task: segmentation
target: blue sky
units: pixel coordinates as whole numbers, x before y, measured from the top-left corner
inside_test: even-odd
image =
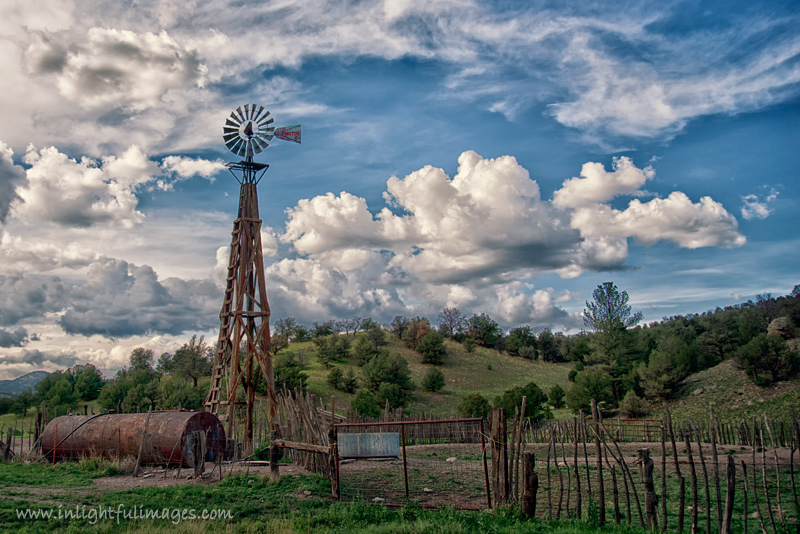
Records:
[[[256,159],[271,166],[259,189],[272,317],[294,316],[302,323],[359,315],[387,322],[396,314],[436,316],[445,306],[457,306],[466,314],[487,312],[507,328],[522,324],[571,332],[581,329],[584,304],[598,284],[612,279],[649,321],[741,302],[761,293],[787,294],[798,282],[797,170],[800,162],[800,17],[793,2],[648,2],[604,3],[425,1],[302,2],[144,1],[130,7],[86,0],[11,1],[0,26],[0,257],[0,379],[90,361],[113,373],[136,346],[172,351],[195,332],[215,339],[228,244],[238,189],[223,163],[238,159],[225,149],[220,130],[232,108],[251,102],[267,105],[279,125],[303,124],[303,144],[276,141]]]

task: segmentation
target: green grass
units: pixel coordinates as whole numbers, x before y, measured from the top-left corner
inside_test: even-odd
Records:
[[[566,390],[570,387],[567,376],[574,363],[558,364],[527,360],[479,347],[472,353],[468,353],[461,344],[446,340],[448,354],[443,365],[439,366],[443,373],[446,381],[444,389],[436,393],[430,393],[423,390],[420,385],[425,374],[431,365],[422,363],[422,356],[414,351],[407,348],[394,336],[387,334],[389,350],[402,356],[408,361],[413,381],[418,385],[405,411],[411,413],[425,413],[434,416],[448,417],[456,414],[461,397],[469,393],[478,392],[491,401],[511,387],[524,385],[533,380],[546,394],[557,383]],[[316,360],[313,343],[296,343],[285,349],[299,354],[307,367],[308,383],[312,392],[322,398],[327,404],[333,396],[336,400],[337,412],[344,412],[344,407],[349,406],[351,395],[337,391],[327,385],[326,378],[329,371]],[[344,372],[350,367],[361,377],[361,371],[352,358],[337,364]],[[556,415],[568,415],[567,410],[559,410]]]
[[[673,418],[677,423],[691,418],[696,422],[707,422],[709,417],[709,406],[714,408],[716,417],[722,422],[738,422],[744,420],[752,421],[754,417],[762,419],[765,414],[773,421],[790,421],[793,413],[800,413],[800,378],[764,387],[756,386],[732,360],[727,360],[714,367],[691,375],[684,382],[677,398],[669,405]],[[662,417],[664,413],[662,406],[650,414],[655,417]]]
[[[51,465],[44,463],[36,463],[26,464],[15,462],[4,464],[0,469],[0,487],[46,487],[53,488],[78,487],[91,485],[93,479],[104,476],[117,475],[118,471],[113,463],[99,458],[93,458],[71,463],[58,463]]]
[[[56,466],[16,464],[8,467],[16,474],[16,478],[0,478],[0,491],[6,498],[0,500],[0,532],[142,532],[168,532],[172,534],[187,532],[352,533],[367,534],[398,533],[484,533],[522,533],[593,534],[597,533],[642,534],[642,529],[611,526],[601,528],[574,521],[543,522],[526,520],[516,509],[504,508],[493,511],[473,512],[448,509],[424,510],[413,503],[403,508],[332,502],[327,479],[317,476],[284,476],[277,484],[258,477],[234,476],[217,483],[198,483],[174,487],[149,487],[118,491],[100,491],[92,488],[91,479],[102,475],[108,466],[101,462],[86,462]],[[231,510],[232,520],[186,520],[176,524],[172,519],[123,520],[119,524],[108,518],[97,521],[88,513],[100,505],[108,509],[139,510],[185,509],[196,511],[218,509]],[[18,519],[16,511],[26,508],[59,510],[83,510],[84,518],[42,520]],[[31,489],[16,487],[17,478],[28,478]],[[71,484],[83,485],[82,491],[75,491]],[[67,491],[48,491],[57,485]],[[47,489],[34,492],[35,485]]]

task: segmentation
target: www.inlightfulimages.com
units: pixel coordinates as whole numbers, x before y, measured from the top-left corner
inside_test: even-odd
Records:
[[[124,521],[143,520],[165,520],[177,525],[182,521],[203,520],[227,520],[232,519],[232,511],[224,509],[204,509],[200,510],[189,508],[167,508],[155,509],[142,506],[126,507],[123,503],[115,506],[107,506],[99,505],[95,506],[77,505],[73,507],[66,507],[62,505],[52,508],[21,508],[16,510],[17,518],[23,520],[68,520],[85,521],[92,525],[106,521],[116,521],[118,525]]]

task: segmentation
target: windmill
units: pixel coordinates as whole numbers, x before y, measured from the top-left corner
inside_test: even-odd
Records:
[[[210,387],[205,403],[205,410],[216,414],[226,422],[227,436],[233,436],[237,406],[246,405],[245,428],[245,448],[249,450],[252,444],[255,389],[259,373],[263,373],[267,383],[269,416],[272,423],[276,409],[269,322],[270,310],[267,295],[261,239],[261,221],[258,208],[257,185],[270,165],[253,161],[254,155],[261,153],[274,138],[301,143],[301,125],[277,128],[273,126],[274,120],[264,106],[248,104],[231,112],[223,128],[223,138],[226,145],[233,153],[246,158],[240,161],[228,163],[227,167],[240,185],[238,214],[233,226],[225,291],[220,317],[220,326]],[[243,388],[245,401],[237,400],[239,385]]]

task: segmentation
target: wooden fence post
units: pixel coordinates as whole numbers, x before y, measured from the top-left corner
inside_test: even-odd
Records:
[[[666,466],[666,422],[662,419],[661,436],[661,517],[661,532],[667,532],[667,488],[666,479],[667,475]]]
[[[716,419],[714,415],[713,406],[710,409],[710,418],[709,422],[710,426],[713,469],[713,476],[715,487],[717,526],[718,533],[720,530],[721,532],[723,520],[720,481],[719,474],[719,462],[717,448],[717,442]],[[709,509],[708,513],[709,523],[711,518]]]
[[[581,520],[582,514],[582,500],[579,469],[578,460],[578,423],[577,418],[573,417],[573,430],[574,446],[573,465],[576,483],[576,493],[577,501],[576,505],[577,509],[576,519]]]
[[[748,492],[747,471],[745,462],[741,459],[741,464],[743,472],[743,534],[748,534],[748,522],[749,518],[748,511]]]
[[[658,496],[655,492],[653,477],[654,463],[650,456],[650,450],[647,448],[639,449],[639,461],[640,465],[641,479],[645,489],[646,529],[653,529],[657,527],[657,512]]]
[[[669,406],[666,406],[665,410],[666,414],[666,419],[672,447],[675,468],[679,481],[679,494],[678,499],[679,503],[678,514],[678,532],[682,533],[684,524],[685,498],[685,481],[680,469],[680,465],[678,459],[677,449]]]
[[[535,518],[538,487],[538,476],[535,470],[535,454],[532,452],[525,452],[523,456],[523,489],[521,507],[522,513],[529,518]]]
[[[732,456],[728,455],[727,474],[727,490],[724,514],[722,523],[721,534],[731,534],[731,522],[733,510],[735,493],[735,464]],[[746,515],[742,520],[746,523],[748,519]]]
[[[491,413],[491,443],[493,478],[493,490],[496,503],[502,503],[507,502],[509,493],[507,445],[507,439],[506,416],[504,408],[494,408]]]
[[[698,517],[698,492],[696,471],[692,453],[690,437],[687,432],[685,436],[688,459],[690,470],[692,489],[692,504],[691,527],[692,534],[697,533]]]
[[[599,525],[602,526],[605,524],[605,497],[604,492],[603,469],[602,463],[603,459],[602,448],[600,437],[599,416],[599,411],[597,407],[597,401],[592,398],[591,403],[593,423],[595,434],[595,440],[597,459],[597,477],[599,520]]]

